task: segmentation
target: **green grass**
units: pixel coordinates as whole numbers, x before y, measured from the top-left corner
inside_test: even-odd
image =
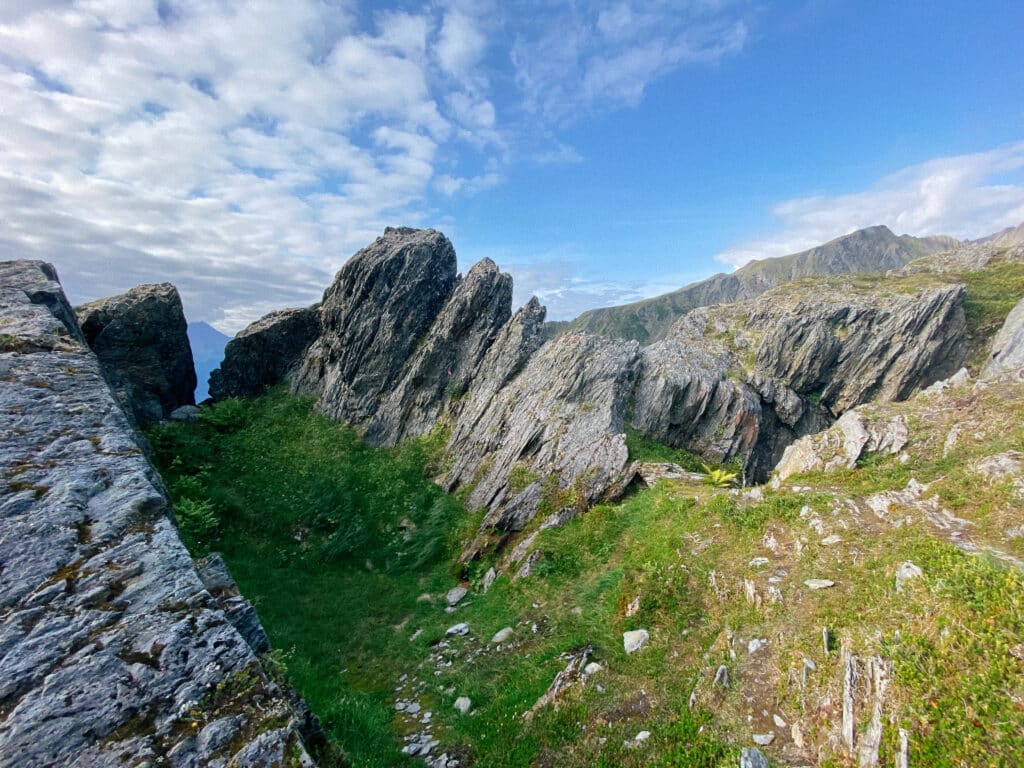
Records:
[[[636,461],[666,463],[674,463],[689,471],[700,473],[704,471],[704,466],[701,459],[684,449],[675,448],[653,440],[645,436],[637,430],[627,427],[626,432],[626,441],[630,461]]]
[[[797,477],[801,490],[764,488],[760,499],[694,482],[665,482],[627,497],[621,504],[595,506],[560,529],[540,531],[532,577],[513,582],[502,551],[470,568],[475,586],[491,563],[506,571],[486,594],[475,589],[454,614],[416,598],[422,593],[441,594],[456,583],[455,556],[480,522],[432,484],[445,435],[439,433],[390,451],[366,448],[355,432],[316,415],[310,401],[275,392],[252,402],[228,401],[205,411],[199,424],[157,426],[149,433],[161,471],[176,501],[184,537],[195,554],[221,550],[246,596],[254,600],[275,649],[270,664],[283,667],[355,767],[414,764],[400,755],[402,725],[394,710],[395,688],[404,673],[426,683],[419,701],[434,714],[435,734],[479,768],[542,766],[734,766],[751,735],[748,714],[771,710],[802,721],[815,750],[827,742],[833,716],[818,707],[842,688],[837,640],[847,639],[861,658],[879,653],[894,663],[892,696],[886,710],[883,764],[890,764],[898,726],[911,733],[912,764],[947,766],[1009,765],[1024,749],[1024,664],[1008,651],[1023,640],[1022,576],[985,558],[966,555],[918,523],[884,528],[868,515],[856,522],[832,502],[905,486],[910,477],[926,482],[960,515],[1005,514],[1010,489],[979,486],[969,467],[977,457],[1024,444],[1018,414],[1022,396],[1009,384],[986,391],[971,406],[982,421],[947,458],[941,455],[948,424],[907,403],[912,425],[911,460],[871,455],[850,470]],[[604,670],[528,721],[522,717],[566,665],[565,655],[585,648]],[[633,434],[628,437],[631,458],[677,463],[700,472],[699,460]],[[451,640],[451,667],[422,666],[449,625],[468,622],[471,635]],[[904,559],[920,564],[926,576],[898,596],[892,574]],[[640,654],[625,655],[621,632],[646,628],[652,639]],[[724,662],[735,684],[728,690],[712,688],[709,675]],[[486,641],[502,627],[513,627],[512,645],[496,652]],[[810,520],[816,515],[843,543],[825,547]],[[768,575],[782,572],[782,602],[767,600]],[[804,685],[793,685],[805,657],[815,661],[819,670]],[[742,639],[770,637],[769,649],[749,658]],[[835,588],[811,593],[801,582],[816,577],[835,578]],[[463,694],[473,700],[471,715],[459,716],[451,705]],[[747,601],[745,579],[756,581],[762,602]],[[820,765],[849,765],[825,747]],[[821,649],[821,627],[833,632],[834,648]],[[631,742],[641,729],[652,734],[641,748]],[[758,556],[769,556],[770,566],[754,566]],[[1012,429],[992,421],[1005,415]]]
[[[1002,325],[1011,309],[1024,297],[1024,264],[1015,262],[995,262],[984,269],[966,273],[962,276],[966,292],[964,307],[969,333],[978,343],[973,344],[969,362],[975,370],[983,364],[987,356],[989,342]]]

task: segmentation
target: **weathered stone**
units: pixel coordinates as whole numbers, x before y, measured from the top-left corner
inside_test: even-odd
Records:
[[[286,747],[308,766],[287,695],[267,679],[252,648],[225,616],[223,607],[204,586],[178,536],[161,482],[137,443],[134,430],[103,377],[99,360],[66,324],[73,321],[47,264],[23,262],[0,265],[0,319],[6,339],[0,354],[0,473],[8,481],[0,486],[0,560],[3,564],[0,599],[4,617],[0,632],[0,767],[141,765],[159,755],[168,766],[281,764]],[[224,685],[243,686],[253,693],[221,713],[210,709],[211,692]]]
[[[895,588],[897,592],[902,592],[906,584],[910,581],[923,577],[923,572],[921,568],[909,560],[900,564],[896,570],[895,581]]]
[[[767,733],[765,734],[752,734],[752,740],[760,746],[769,746],[775,739],[775,733]]]
[[[307,350],[293,384],[296,391],[318,396],[318,408],[333,419],[360,424],[373,415],[384,397],[391,393],[400,380],[403,367],[448,300],[457,282],[456,255],[449,240],[437,231],[405,228],[387,228],[382,236],[347,260],[324,295],[320,307],[321,335]]]
[[[170,413],[169,417],[171,421],[189,422],[196,421],[201,413],[201,409],[194,405],[183,405],[175,409]]]
[[[494,634],[489,642],[492,644],[500,644],[505,642],[510,639],[513,633],[513,627],[505,627]]]
[[[853,468],[863,455],[873,452],[884,452],[895,455],[905,447],[909,439],[909,426],[905,417],[900,415],[878,422],[867,418],[869,409],[854,409],[844,414],[832,427],[823,432],[801,438],[787,447],[774,471],[774,482],[778,484],[795,474],[819,470],[829,471]]]
[[[642,649],[648,642],[650,638],[649,632],[645,629],[637,629],[639,630],[628,631],[623,633],[623,639],[624,649],[627,655],[631,654]]]
[[[558,673],[546,692],[540,697],[524,715],[525,720],[531,719],[534,713],[540,709],[552,705],[557,706],[558,702],[570,688],[584,679],[584,670],[592,653],[592,649],[587,648],[568,655],[568,663],[564,669]]]
[[[214,553],[196,562],[196,569],[205,587],[218,601],[226,617],[256,653],[261,654],[270,650],[271,646],[269,640],[252,603],[241,596],[238,586],[231,574],[226,563],[219,554]]]
[[[809,589],[816,590],[824,589],[833,587],[836,583],[834,581],[827,579],[809,579],[804,581],[804,583]]]
[[[743,748],[741,752],[740,764],[740,768],[769,768],[769,763],[766,757],[756,748]]]
[[[465,484],[471,487],[466,506],[488,509],[481,530],[485,536],[487,530],[518,531],[533,518],[547,489],[565,494],[575,506],[596,502],[623,471],[627,462],[623,417],[635,376],[637,353],[636,342],[613,342],[586,335],[565,335],[545,345],[509,383],[480,405],[472,392],[469,404],[459,415],[447,446],[455,462],[442,483],[449,492]],[[463,552],[463,561],[471,559],[486,545],[478,538]],[[522,486],[515,484],[524,476],[528,482]]]
[[[1024,300],[1021,300],[1011,311],[993,341],[990,354],[982,373],[982,379],[991,380],[1011,376],[1024,379]]]
[[[365,433],[365,439],[372,444],[393,446],[405,438],[427,434],[450,404],[464,396],[473,382],[484,356],[511,315],[512,278],[502,273],[490,259],[484,259],[473,267],[456,288],[403,370],[401,379],[377,410]]]
[[[446,593],[446,601],[449,606],[456,606],[468,593],[468,589],[461,586],[455,586]]]
[[[249,325],[227,343],[221,365],[211,372],[209,380],[210,397],[217,400],[233,397],[250,397],[258,395],[267,387],[285,382],[296,369],[307,349],[320,334],[320,306],[315,306],[275,311]]]
[[[453,707],[462,715],[468,714],[472,706],[470,698],[464,696],[460,696],[455,701]]]
[[[182,304],[177,289],[168,283],[154,285],[142,285],[120,295],[103,299],[77,307],[75,311],[85,339],[97,356],[116,394],[139,422],[151,422],[166,418],[181,405],[194,405],[196,377]]]

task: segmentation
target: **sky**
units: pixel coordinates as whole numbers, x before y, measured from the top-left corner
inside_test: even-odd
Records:
[[[54,262],[73,303],[122,292],[139,283],[172,281],[182,293],[187,316],[233,333],[270,310],[316,302],[345,260],[391,225],[435,227],[452,239],[462,271],[487,256],[513,275],[517,305],[537,294],[555,319],[664,292],[751,260],[795,252],[868,225],[885,224],[898,233],[976,238],[1024,222],[1024,68],[1020,62],[1024,6],[1019,0],[902,2],[875,0],[566,0],[363,2],[355,0],[3,0],[0,4],[0,259],[31,258]]]

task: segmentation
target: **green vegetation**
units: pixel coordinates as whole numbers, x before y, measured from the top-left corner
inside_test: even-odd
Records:
[[[702,462],[701,466],[705,475],[704,482],[716,488],[727,488],[732,486],[738,476],[738,472],[732,472],[719,468],[714,468]]]
[[[650,439],[634,429],[627,427],[626,432],[626,442],[630,460],[635,461],[667,463],[674,463],[689,471],[698,473],[703,472],[704,463],[700,459],[684,449],[673,448],[669,446]]]
[[[468,568],[474,590],[453,614],[444,612],[442,594],[456,583],[455,554],[480,522],[428,480],[438,469],[443,433],[388,451],[368,449],[353,431],[316,415],[309,401],[275,392],[252,402],[229,401],[205,410],[199,423],[158,426],[149,433],[192,552],[222,551],[245,595],[254,600],[276,650],[264,663],[286,673],[357,767],[414,764],[398,752],[409,721],[395,713],[395,698],[416,695],[444,749],[463,755],[475,766],[734,766],[752,734],[775,729],[767,711],[803,728],[809,765],[837,732],[836,697],[842,686],[841,641],[862,659],[880,655],[894,666],[884,719],[883,764],[891,764],[899,727],[910,733],[912,764],[943,766],[1011,765],[1024,750],[1024,649],[1024,601],[1020,574],[990,558],[966,555],[911,509],[895,508],[886,523],[862,503],[868,494],[905,488],[911,477],[925,484],[952,513],[972,521],[969,531],[982,545],[1019,520],[1019,503],[1009,482],[983,483],[972,469],[978,458],[1003,450],[1024,450],[1024,385],[1007,383],[977,393],[953,392],[958,411],[925,399],[889,407],[878,419],[901,412],[912,425],[908,459],[874,453],[851,469],[792,478],[781,489],[749,494],[694,480],[664,481],[615,505],[597,505],[565,526],[537,534],[532,577],[511,580],[510,547]],[[586,649],[601,667],[584,685],[574,684],[559,703],[523,718],[574,654]],[[631,434],[627,436],[631,458],[676,463],[700,473],[695,457]],[[919,565],[924,574],[897,594],[893,574],[905,560]],[[624,653],[622,632],[641,628],[650,631],[650,643],[637,654]],[[952,419],[963,419],[970,436],[942,455]],[[478,587],[490,564],[504,573],[485,594]],[[845,755],[825,749],[820,765],[852,766]],[[802,585],[808,578],[833,578],[835,587],[812,592]],[[471,714],[461,717],[452,707],[458,695],[472,699]],[[467,621],[469,635],[444,639],[447,626]],[[504,626],[513,634],[499,649],[487,641]],[[729,671],[729,689],[711,683],[720,664]],[[525,468],[516,472],[516,486],[539,480]],[[767,752],[792,744],[786,728]],[[747,642],[767,638],[769,646],[751,654]],[[1021,543],[999,543],[1020,557]],[[830,631],[829,649],[822,647],[822,627]],[[641,745],[634,738],[643,729],[651,734]]]
[[[996,261],[984,269],[966,273],[962,276],[966,292],[964,307],[969,333],[978,343],[972,344],[972,352],[969,362],[975,371],[983,364],[988,350],[988,343],[1002,325],[1008,313],[1024,296],[1024,263]]]

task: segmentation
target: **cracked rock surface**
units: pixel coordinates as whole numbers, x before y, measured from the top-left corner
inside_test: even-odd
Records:
[[[0,263],[0,317],[4,330],[0,352],[0,639],[0,766],[107,766],[151,763],[178,766],[276,765],[291,760],[310,766],[287,693],[266,677],[255,654],[225,614],[224,606],[206,589],[176,531],[168,501],[159,478],[137,444],[130,421],[110,391],[96,356],[86,347],[51,266],[37,262]]]

